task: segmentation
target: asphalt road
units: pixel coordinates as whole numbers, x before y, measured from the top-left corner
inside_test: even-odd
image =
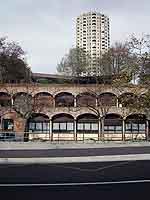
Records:
[[[25,187],[20,188],[16,187],[6,187],[4,188],[0,187],[0,195],[2,199],[9,200],[48,200],[52,199],[57,200],[75,200],[85,200],[93,199],[91,200],[98,200],[102,199],[107,200],[113,199],[111,200],[140,200],[149,199],[149,190],[150,184],[148,183],[139,183],[137,184],[127,184],[111,185],[89,186],[85,186],[57,187]]]
[[[114,155],[118,155],[137,154],[149,154],[150,152],[150,147],[146,147],[146,146],[144,147],[121,147],[103,148],[97,148],[79,149],[46,149],[40,150],[42,149],[32,150],[0,150],[0,158],[13,158],[22,157],[20,158],[31,157],[67,157],[86,156],[95,156]]]
[[[150,161],[131,161],[127,162],[117,162],[81,163],[59,164],[37,165],[0,165],[0,197],[7,199],[19,199],[23,200],[36,199],[65,199],[72,199],[76,198],[81,199],[85,198],[88,199],[117,199],[121,200],[126,199],[149,199],[149,193],[150,183],[137,183],[119,184],[97,185],[90,185],[60,186],[56,185],[50,186],[27,186],[23,187],[13,186],[5,187],[9,184],[47,184],[78,183],[111,182],[122,181],[145,180],[150,180]],[[1,186],[1,184],[6,184],[5,186]]]
[[[150,179],[150,161],[123,161],[121,162],[100,162],[92,163],[94,162],[86,163],[76,163],[54,164],[30,164],[22,165],[24,164],[16,165],[0,165],[0,183],[38,183],[69,183],[88,182],[111,181],[129,180],[144,179]]]

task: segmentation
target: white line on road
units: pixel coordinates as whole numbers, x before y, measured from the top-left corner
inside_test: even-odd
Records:
[[[80,163],[97,162],[105,162],[122,161],[131,161],[150,160],[150,154],[131,154],[129,155],[121,155],[97,156],[73,157],[40,157],[22,158],[0,158],[0,164],[50,164],[55,163],[53,164],[62,163]]]
[[[82,186],[86,185],[84,186],[89,185],[107,185],[122,184],[129,184],[144,183],[150,183],[150,180],[130,180],[128,181],[118,181],[102,182],[89,182],[73,183],[34,183],[30,184],[32,183],[20,184],[0,184],[0,187],[39,187],[43,186],[41,187],[46,186],[44,187],[49,186],[80,186],[84,185]]]

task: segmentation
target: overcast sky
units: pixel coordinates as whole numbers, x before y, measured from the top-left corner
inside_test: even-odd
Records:
[[[143,33],[150,33],[150,1],[148,0],[74,0],[1,0],[0,8],[0,37],[4,36],[8,36],[9,40],[17,41],[27,53],[27,60],[33,72],[55,73],[57,64],[68,51],[71,47],[75,46],[75,21],[77,16],[84,12],[93,11],[104,13],[110,17],[111,37],[111,44],[117,40],[123,41],[130,35],[133,33],[139,35]]]

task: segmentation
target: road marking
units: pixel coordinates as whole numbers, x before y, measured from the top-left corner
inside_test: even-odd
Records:
[[[150,180],[130,180],[128,181],[118,181],[102,182],[89,182],[73,183],[35,183],[29,184],[31,183],[21,184],[0,184],[0,187],[39,187],[43,186],[41,187],[46,186],[80,186],[84,185],[82,186],[86,185],[84,186],[89,185],[107,185],[122,184],[128,184],[143,183],[150,183]]]
[[[150,160],[150,154],[132,154],[128,155],[113,155],[105,156],[94,156],[76,157],[40,157],[22,158],[0,158],[0,164],[50,164],[55,163],[53,164],[66,163],[80,163],[97,162],[105,162],[122,161],[134,161]]]

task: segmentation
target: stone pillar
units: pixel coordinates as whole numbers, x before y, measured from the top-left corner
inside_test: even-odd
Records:
[[[98,124],[99,122],[98,127],[98,140],[101,140],[101,118],[99,118]]]
[[[56,104],[55,106],[55,95],[53,98],[53,106],[55,109]]]
[[[118,109],[119,105],[119,102],[117,97],[117,105],[116,105]]]
[[[75,119],[74,124],[74,140],[77,141],[77,121]]]
[[[50,138],[48,138],[52,141],[53,141],[53,137],[52,128],[52,120],[50,119],[49,129],[51,130],[49,130]]]
[[[149,138],[149,122],[150,121],[146,120],[146,139],[148,142]]]
[[[14,104],[14,101],[12,96],[11,98],[11,106],[15,105]]]
[[[98,105],[98,99],[96,97],[96,108]]]
[[[75,96],[74,101],[74,107],[77,107],[77,101]]]
[[[125,141],[125,120],[123,118],[122,125],[122,140]]]
[[[104,118],[105,117],[101,118],[101,138],[103,141],[105,136],[104,133]]]

